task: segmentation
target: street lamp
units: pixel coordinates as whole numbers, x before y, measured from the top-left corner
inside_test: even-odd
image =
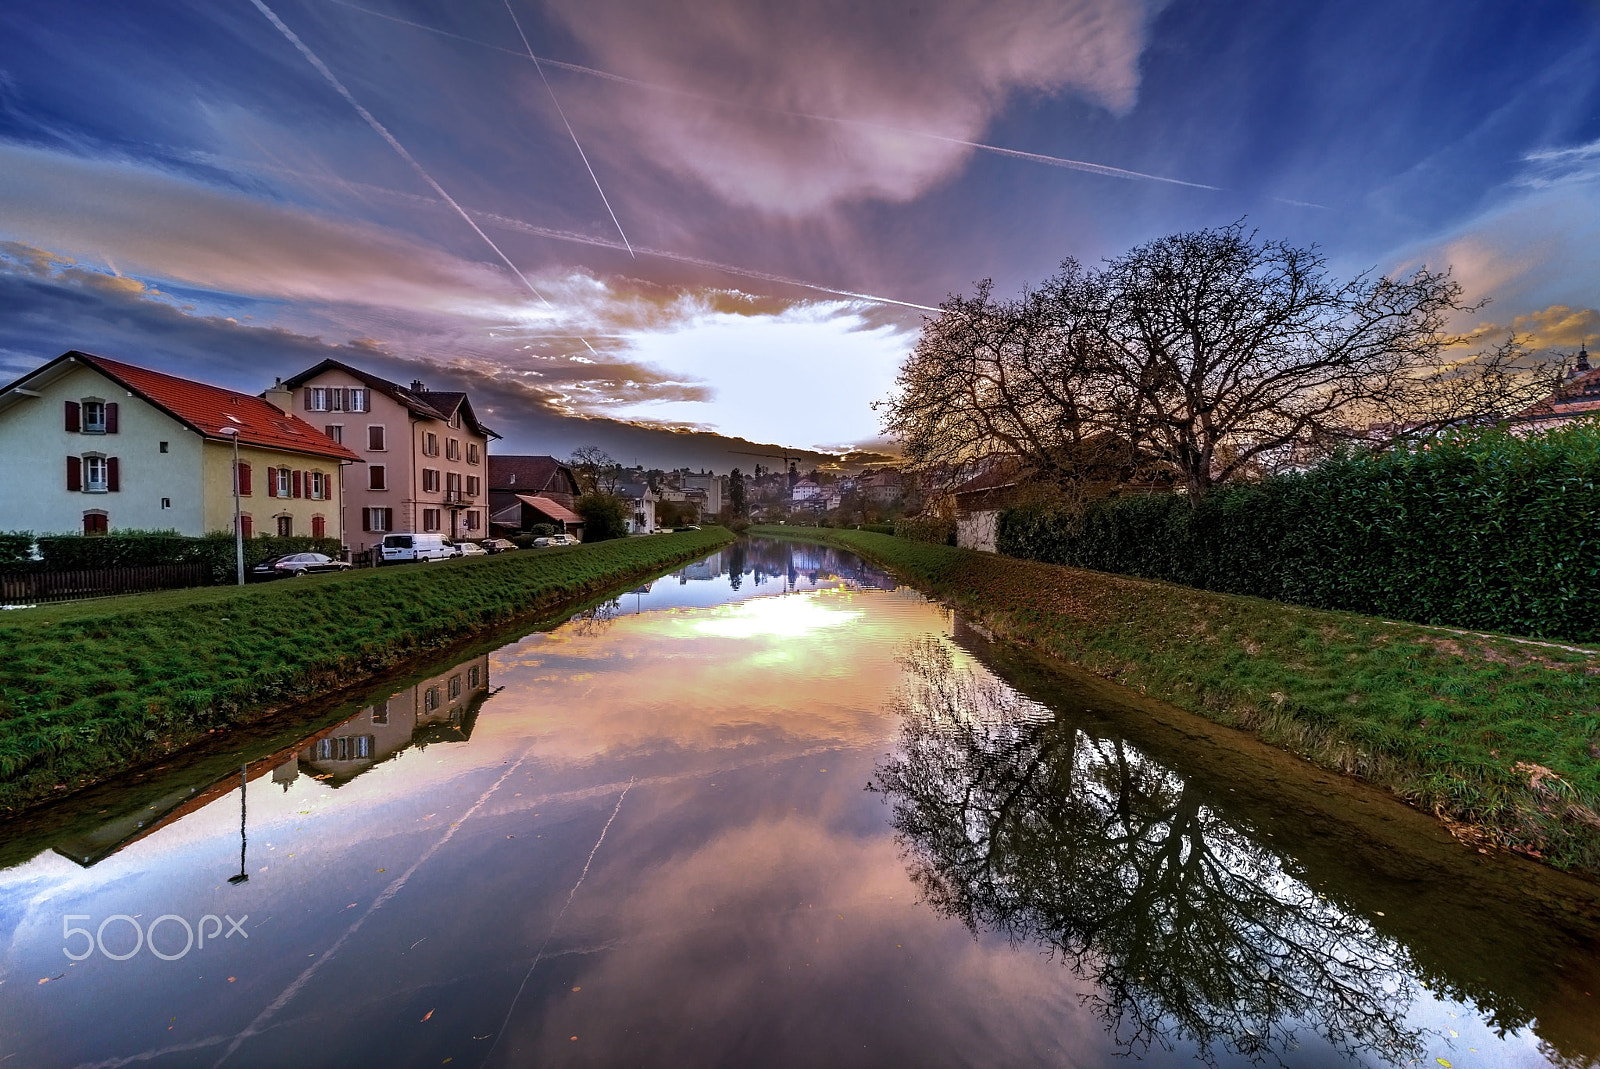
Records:
[[[239,461],[238,428],[224,425],[219,432],[229,437],[233,444],[232,486],[233,490],[235,539],[236,543],[236,581],[239,586],[245,585],[244,557],[240,497],[240,474]]]

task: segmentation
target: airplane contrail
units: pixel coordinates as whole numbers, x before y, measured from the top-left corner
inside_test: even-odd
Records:
[[[942,310],[933,306],[828,285],[682,253],[645,246],[631,246],[635,258],[641,255],[703,268],[738,277],[790,286],[839,297],[939,314]],[[230,167],[246,166],[257,171],[267,171],[309,181],[332,183],[355,194],[367,194],[429,207],[438,207],[438,200],[417,194],[347,179],[334,175],[311,174],[281,165],[233,159],[206,152],[188,152],[190,156],[214,165]],[[465,208],[473,218],[484,224],[547,239],[618,251],[631,251],[618,241],[574,231],[546,227],[510,216],[478,209]]]
[[[460,205],[370,111],[360,104],[344,84],[308,45],[285,24],[263,0],[250,1],[353,108],[374,131],[450,206],[517,277],[531,293],[550,309],[555,310],[554,306]],[[586,339],[579,338],[590,352],[596,352]]]
[[[1221,187],[1075,159],[1025,151],[923,131],[858,119],[792,110],[741,101],[730,101],[707,94],[630,77],[601,69],[534,55],[530,49],[527,55],[492,43],[379,11],[345,0],[325,0],[330,3],[410,27],[521,58],[532,59],[535,63],[651,91],[686,97],[721,106],[731,106],[813,121],[860,127],[954,144],[1003,156],[1125,180],[1148,181],[1219,192]]]
[[[529,57],[533,62],[550,97],[612,220],[630,255],[634,255],[632,247],[568,119],[545,73],[539,58],[533,51],[509,0],[504,0],[505,7],[515,26]]]

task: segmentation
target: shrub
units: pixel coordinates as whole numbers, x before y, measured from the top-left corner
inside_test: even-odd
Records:
[[[556,533],[556,529],[554,525],[546,523],[540,523],[534,525],[529,529],[528,534],[530,538],[548,537]]]
[[[574,509],[584,519],[585,525],[583,536],[584,542],[599,542],[624,537],[627,533],[627,518],[632,506],[627,500],[615,495],[592,493],[579,498]]]
[[[860,530],[876,533],[892,535],[896,533],[895,524],[877,523],[866,523],[858,526]]]
[[[1580,640],[1600,639],[1600,427],[1583,423],[1524,438],[1497,429],[1451,433],[1406,449],[1340,456],[1308,472],[1214,491],[1195,509],[1177,494],[1104,499],[1075,511],[1040,504],[1008,510],[1000,518],[999,551],[1012,556],[1176,582],[1207,589],[1427,623]]]
[[[956,527],[954,521],[935,517],[918,516],[902,518],[895,523],[892,534],[915,541],[954,546],[956,542]]]
[[[187,536],[171,531],[128,531],[99,535],[49,535],[37,539],[44,570],[111,569],[202,561],[211,565],[217,580],[224,581],[234,574],[236,557],[235,538],[231,533],[217,532],[200,537]],[[293,552],[320,552],[337,558],[343,551],[338,539],[264,536],[243,540],[246,569],[266,559]]]
[[[17,531],[15,532],[0,532],[0,564],[16,564],[31,562],[35,539],[31,532]]]

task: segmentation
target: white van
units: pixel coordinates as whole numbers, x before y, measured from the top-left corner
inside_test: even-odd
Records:
[[[454,547],[439,533],[398,533],[385,535],[381,545],[382,563],[394,563],[404,561],[425,561],[451,558],[455,555]]]

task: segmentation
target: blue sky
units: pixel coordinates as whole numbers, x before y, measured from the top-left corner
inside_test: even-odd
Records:
[[[1486,309],[1457,326],[1488,337],[1514,329],[1556,354],[1600,332],[1600,11],[1596,3],[1148,3],[1137,0],[756,3],[731,0],[452,0],[151,0],[122,4],[54,0],[0,8],[0,379],[76,347],[252,391],[332,354],[396,378],[470,390],[512,449],[559,452],[596,442],[627,461],[729,465],[725,436],[809,449],[881,446],[870,402],[886,393],[929,305],[988,276],[1004,291],[1047,276],[1064,256],[1093,261],[1163,233],[1245,219],[1268,236],[1321,245],[1338,272],[1449,264]]]

